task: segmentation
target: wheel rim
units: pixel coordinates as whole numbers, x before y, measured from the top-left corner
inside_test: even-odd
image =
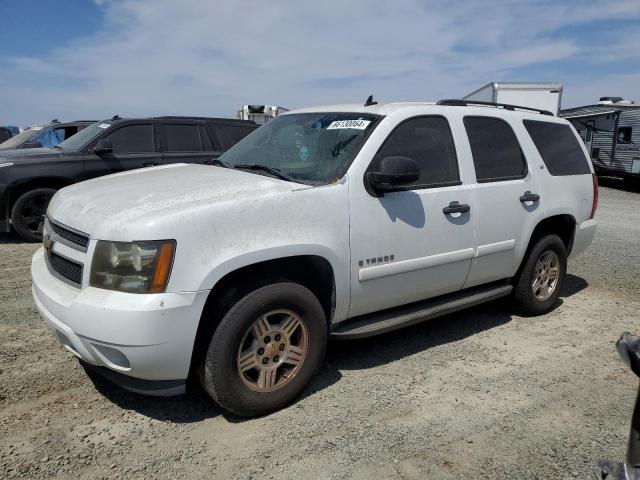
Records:
[[[541,255],[536,263],[535,270],[536,275],[532,283],[533,294],[537,300],[544,301],[550,298],[556,290],[558,284],[560,269],[560,262],[558,254],[554,251],[548,250]]]
[[[237,370],[244,384],[250,389],[257,392],[268,392],[280,389],[292,380],[300,370],[307,355],[308,347],[308,329],[300,316],[289,310],[273,310],[263,315],[254,322],[246,332],[239,348],[237,360]]]
[[[46,212],[51,196],[46,194],[42,194],[33,197],[27,200],[22,206],[20,213],[20,223],[33,234],[40,234],[44,220],[44,216]]]

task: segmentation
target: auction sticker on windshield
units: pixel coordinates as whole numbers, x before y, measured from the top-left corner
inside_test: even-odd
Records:
[[[368,120],[355,119],[353,120],[347,120],[333,121],[327,128],[327,130],[332,129],[355,129],[364,130],[372,122]]]

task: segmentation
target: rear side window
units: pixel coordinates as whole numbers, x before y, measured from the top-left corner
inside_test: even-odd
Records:
[[[373,160],[371,168],[375,169],[381,160],[389,156],[402,156],[411,158],[418,164],[420,171],[420,176],[413,189],[424,188],[439,186],[460,184],[457,158],[453,139],[448,122],[444,117],[434,116],[412,118],[400,124],[389,136]]]
[[[198,152],[202,151],[200,136],[198,125],[189,125],[167,124],[163,126],[166,149],[167,152]]]
[[[128,125],[117,129],[106,137],[111,141],[114,153],[140,153],[155,152],[153,124],[141,124],[139,125]]]
[[[225,150],[230,148],[241,140],[256,128],[252,126],[238,125],[239,126],[231,125],[215,125],[214,127],[218,137],[222,143]]]
[[[517,139],[510,125],[501,119],[489,117],[464,117],[464,123],[471,148],[476,175],[478,183],[511,180],[525,177],[527,169],[525,159]]]
[[[565,124],[528,120],[524,120],[523,122],[547,168],[550,174],[555,176],[589,174],[591,173],[587,160],[579,143],[570,126]]]

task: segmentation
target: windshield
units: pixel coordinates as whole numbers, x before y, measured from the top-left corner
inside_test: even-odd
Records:
[[[230,167],[246,165],[261,165],[276,169],[297,182],[315,185],[327,184],[338,180],[344,175],[362,146],[381,118],[377,115],[345,112],[335,113],[311,113],[289,114],[276,118],[254,131],[220,157],[220,161]]]
[[[74,151],[78,150],[102,133],[112,125],[104,122],[95,122],[67,139],[59,144],[62,149],[70,151]]]
[[[52,128],[46,127],[31,127],[23,132],[7,140],[0,145],[0,149],[31,148],[52,147],[60,143],[60,139],[57,134]]]

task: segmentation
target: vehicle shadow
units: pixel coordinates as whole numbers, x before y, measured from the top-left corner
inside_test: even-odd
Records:
[[[604,187],[611,188],[632,193],[640,193],[640,181],[635,183],[625,182],[622,178],[599,176],[598,179],[599,186]]]
[[[358,370],[381,366],[425,350],[464,339],[474,335],[509,323],[515,314],[509,297],[441,317],[400,330],[365,339],[344,341],[334,340],[329,342],[325,360],[317,376],[296,400],[294,404],[338,382],[342,377],[341,370]],[[193,423],[222,415],[228,422],[237,423],[249,420],[225,412],[193,381],[188,384],[186,395],[171,397],[151,397],[127,391],[105,379],[91,369],[84,368],[98,392],[123,409],[135,411],[150,418],[177,423]],[[554,305],[554,310],[563,304],[563,300],[584,290],[589,284],[582,278],[568,273],[559,299]]]
[[[24,240],[22,240],[19,236],[14,233],[0,233],[0,244],[22,244],[29,243]]]
[[[190,385],[185,395],[169,397],[159,397],[143,395],[128,391],[109,381],[91,369],[80,364],[98,392],[110,401],[125,410],[132,410],[140,414],[157,420],[178,423],[193,423],[216,417],[223,413],[218,405],[198,387]]]

